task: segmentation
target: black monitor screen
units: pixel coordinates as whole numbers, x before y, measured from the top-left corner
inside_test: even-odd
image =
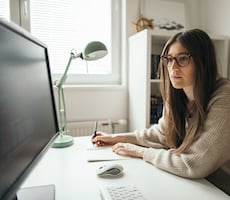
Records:
[[[47,47],[29,34],[13,24],[0,20],[0,199],[10,199],[14,198],[16,192],[22,182],[45,151],[50,145],[52,141],[57,135],[58,129],[56,113],[52,88],[52,83],[50,75]]]

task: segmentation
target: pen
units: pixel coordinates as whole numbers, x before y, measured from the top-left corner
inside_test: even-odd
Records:
[[[94,139],[97,135],[97,129],[98,121],[95,122],[95,127],[93,137]]]

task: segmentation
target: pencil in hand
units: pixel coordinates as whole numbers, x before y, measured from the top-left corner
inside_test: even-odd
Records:
[[[97,135],[97,131],[98,121],[95,122],[95,127],[94,132],[92,138],[95,138]]]

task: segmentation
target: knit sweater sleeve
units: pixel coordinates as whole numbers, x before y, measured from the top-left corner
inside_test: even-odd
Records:
[[[201,178],[205,177],[213,172],[217,169],[223,166],[228,164],[230,161],[230,146],[229,148],[230,140],[230,96],[230,86],[229,84],[225,87],[223,87],[217,91],[215,93],[208,105],[207,118],[206,118],[202,134],[191,146],[186,152],[180,153],[176,153],[171,149],[158,149],[150,147],[145,149],[143,159],[146,161],[151,163],[157,167],[172,173],[183,177],[196,178]],[[140,141],[144,141],[144,139],[137,138]],[[147,141],[149,136],[145,136]]]
[[[158,149],[163,149],[161,148],[167,149],[167,146],[165,142],[165,138],[164,131],[165,127],[164,114],[159,120],[158,124],[156,124],[152,125],[149,129],[144,129],[140,131],[135,131],[135,132],[130,134],[126,134],[126,142],[136,144],[147,147],[150,147]]]

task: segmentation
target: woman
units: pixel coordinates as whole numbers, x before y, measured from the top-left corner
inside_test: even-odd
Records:
[[[210,38],[204,31],[197,29],[179,33],[174,36],[168,41],[163,50],[160,62],[161,92],[164,102],[164,109],[163,114],[158,123],[149,128],[140,132],[110,135],[98,132],[96,137],[91,141],[99,146],[109,145],[113,145],[112,149],[115,153],[126,156],[139,157],[161,169],[180,176],[190,178],[200,178],[207,177],[212,182],[229,194],[230,192],[230,91],[230,80],[219,77],[217,73],[217,64],[214,46]]]

